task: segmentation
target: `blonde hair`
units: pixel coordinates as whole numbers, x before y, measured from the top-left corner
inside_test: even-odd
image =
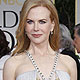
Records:
[[[55,25],[53,33],[54,32],[52,35],[50,35],[49,41],[50,45],[53,50],[58,50],[59,48],[59,21],[57,11],[54,5],[51,0],[26,0],[23,5],[20,15],[20,21],[19,26],[17,30],[16,35],[17,43],[15,51],[14,50],[13,55],[17,53],[19,53],[23,52],[23,51],[28,49],[30,45],[30,41],[28,37],[25,33],[25,27],[26,19],[30,10],[33,8],[40,6],[46,7],[51,13],[50,16],[51,21],[53,21],[54,19]]]

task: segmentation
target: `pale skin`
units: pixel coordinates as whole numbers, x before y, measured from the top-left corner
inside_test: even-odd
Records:
[[[30,11],[27,18],[25,30],[26,31],[28,36],[31,41],[30,46],[28,50],[29,53],[32,54],[33,57],[37,65],[40,69],[42,73],[43,73],[46,78],[49,76],[52,69],[54,57],[55,57],[55,51],[51,49],[50,45],[49,44],[49,40],[48,42],[50,31],[52,31],[54,28],[55,23],[53,20],[51,23],[50,16],[50,11],[45,7],[38,6],[40,7],[36,7],[30,10]],[[16,80],[16,77],[21,74],[25,72],[35,70],[32,64],[27,56],[25,52],[22,53],[24,54],[20,54],[16,56],[11,57],[5,64],[4,69],[4,73],[3,77],[4,79],[2,80]],[[77,80],[77,73],[76,64],[74,60],[70,57],[65,55],[61,55],[60,53],[59,57],[60,57],[58,61],[57,68],[55,69],[60,70],[67,72],[70,75],[71,79],[72,80]],[[74,66],[74,70],[73,68]]]

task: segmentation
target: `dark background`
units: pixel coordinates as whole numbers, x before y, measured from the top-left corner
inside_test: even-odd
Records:
[[[57,9],[59,17],[59,19],[60,23],[65,25],[66,26],[67,26],[70,31],[72,37],[73,39],[73,32],[74,34],[73,30],[75,25],[75,0],[55,0],[55,5]]]

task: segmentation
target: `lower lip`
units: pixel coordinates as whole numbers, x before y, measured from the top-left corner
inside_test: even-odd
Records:
[[[38,38],[43,34],[32,34],[33,37]]]

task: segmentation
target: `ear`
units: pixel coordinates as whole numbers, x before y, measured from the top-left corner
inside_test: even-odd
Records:
[[[53,19],[51,26],[51,31],[55,30],[54,29],[55,23]]]

